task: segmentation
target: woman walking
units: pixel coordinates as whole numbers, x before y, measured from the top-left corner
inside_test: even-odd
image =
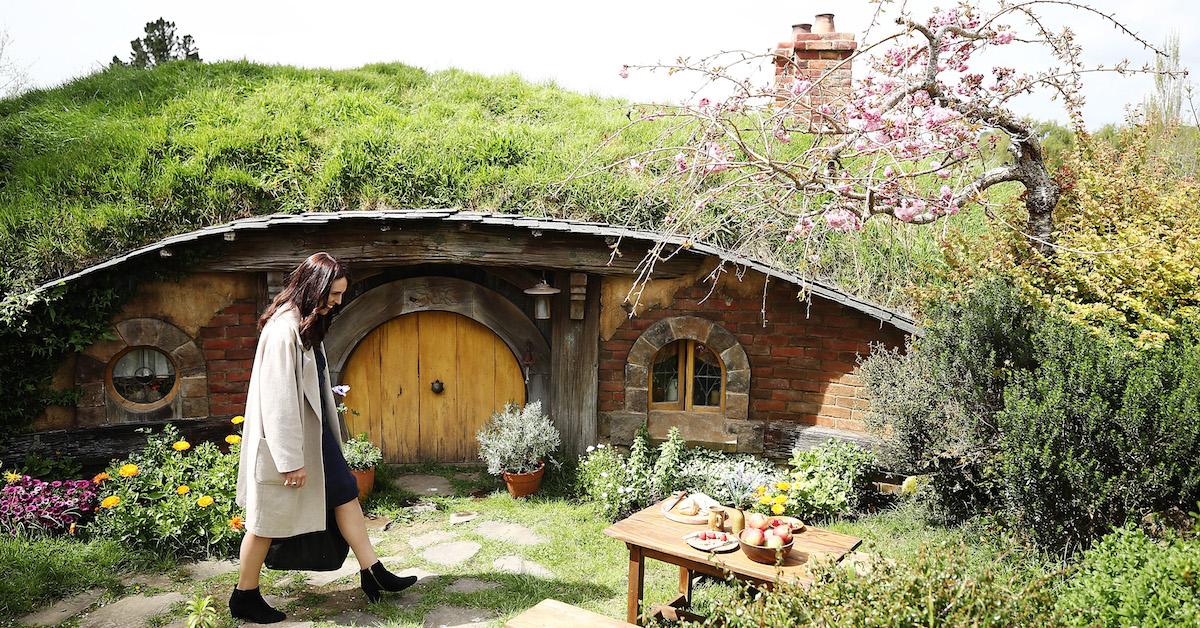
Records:
[[[331,388],[322,341],[330,325],[330,314],[340,303],[348,285],[347,268],[323,251],[310,256],[292,272],[287,283],[259,320],[261,332],[249,385],[237,488],[237,503],[246,509],[245,535],[240,548],[239,580],[228,603],[232,617],[260,623],[282,622],[286,615],[266,603],[259,589],[260,572],[272,540],[326,529],[327,510],[333,510],[339,531],[351,547],[359,563],[361,588],[371,602],[379,600],[382,591],[399,591],[415,583],[416,577],[401,578],[385,570],[368,538],[355,480],[341,452],[341,426]]]

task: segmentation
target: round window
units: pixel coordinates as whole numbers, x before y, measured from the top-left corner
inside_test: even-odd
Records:
[[[112,366],[110,381],[113,390],[122,401],[134,404],[155,404],[168,398],[174,391],[176,383],[176,371],[174,365],[165,353],[153,347],[137,347],[129,350],[120,356]]]

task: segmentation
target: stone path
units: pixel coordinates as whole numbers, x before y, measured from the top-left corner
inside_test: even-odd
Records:
[[[79,628],[129,628],[145,626],[149,618],[166,612],[171,605],[184,601],[185,597],[175,591],[148,596],[140,595],[127,597],[100,608],[85,616],[79,624]]]
[[[496,559],[493,563],[493,567],[500,571],[516,574],[525,574],[534,576],[540,578],[552,578],[554,574],[545,567],[537,563],[516,555],[507,555]]]
[[[453,491],[448,479],[442,476],[430,475],[402,475],[394,479],[394,484],[398,487],[415,494],[427,496],[438,495],[446,496],[453,495]]]
[[[130,586],[139,586],[144,588],[165,589],[172,588],[175,584],[168,574],[142,574],[131,579],[128,584]]]
[[[23,617],[20,621],[23,624],[31,626],[56,626],[71,617],[85,610],[101,599],[104,593],[104,589],[93,589],[59,601],[49,607]]]
[[[455,525],[468,522],[479,517],[480,513],[472,511],[463,511],[452,513],[449,518],[449,523]]]
[[[546,540],[527,527],[518,524],[498,521],[485,521],[478,525],[475,532],[489,539],[527,546],[545,543]]]
[[[499,583],[486,581],[470,578],[465,578],[456,581],[444,589],[445,592],[452,593],[473,593],[497,588],[501,585]]]
[[[424,627],[429,628],[482,628],[488,626],[489,620],[495,615],[490,610],[450,606],[437,607],[424,617]]]
[[[363,627],[380,625],[384,620],[378,616],[368,612],[353,610],[348,610],[327,618],[322,621],[327,621],[339,626],[358,626]]]
[[[317,587],[324,586],[334,581],[344,577],[357,574],[359,571],[359,565],[357,559],[351,554],[339,569],[332,571],[306,571],[298,572],[305,576],[309,584]]]
[[[237,562],[230,560],[211,560],[211,559],[188,564],[183,567],[183,570],[190,579],[202,580],[238,571],[238,566]]]
[[[417,536],[411,537],[406,542],[414,549],[418,549],[442,543],[448,542],[456,538],[453,533],[437,530]]]
[[[472,541],[456,541],[432,546],[422,552],[421,557],[428,561],[447,566],[452,566],[460,564],[472,558],[482,547],[479,543]]]

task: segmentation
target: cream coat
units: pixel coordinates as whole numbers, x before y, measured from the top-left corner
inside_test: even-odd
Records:
[[[326,529],[325,492],[322,452],[322,416],[329,418],[331,431],[341,444],[341,431],[327,369],[325,373],[326,388],[320,391],[314,350],[304,350],[299,333],[299,313],[293,308],[286,308],[273,315],[261,331],[248,390],[237,486],[237,503],[246,509],[246,530],[263,537],[280,538]],[[302,468],[306,470],[306,484],[300,488],[283,485],[283,473]]]

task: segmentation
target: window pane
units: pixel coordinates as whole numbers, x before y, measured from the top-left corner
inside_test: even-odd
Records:
[[[123,355],[112,368],[112,386],[121,398],[134,403],[153,403],[162,399],[172,390],[175,382],[175,373],[173,365],[165,354],[157,349],[144,347],[134,349]]]
[[[722,370],[719,358],[703,344],[696,344],[694,352],[692,400],[692,407],[704,406],[713,407],[719,407],[721,402]]]
[[[656,403],[667,403],[679,401],[679,387],[680,383],[679,362],[679,352],[682,346],[680,342],[673,342],[662,349],[656,354],[653,366],[651,400]]]

